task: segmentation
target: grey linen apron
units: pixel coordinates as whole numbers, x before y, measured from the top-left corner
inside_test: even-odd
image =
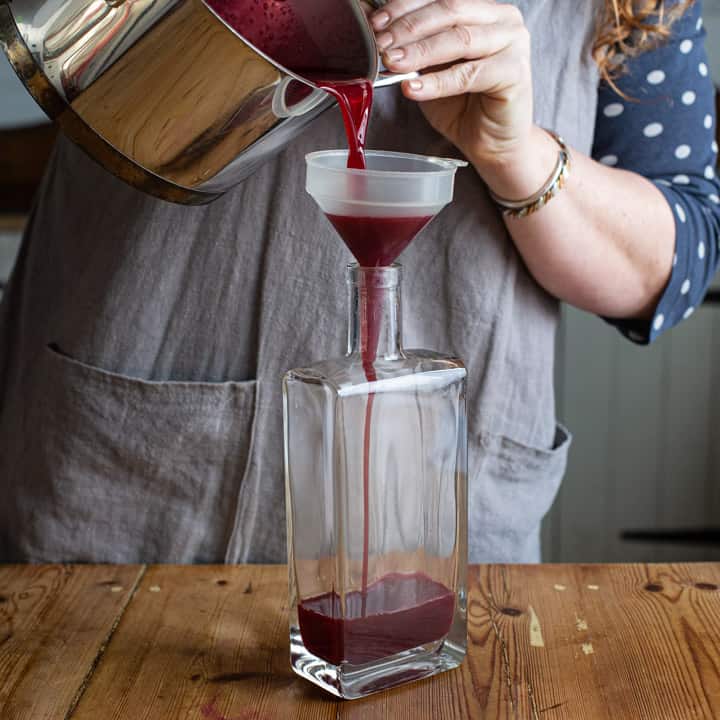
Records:
[[[344,266],[352,258],[304,191],[304,154],[315,149],[346,146],[339,114],[335,108],[325,114],[286,151],[225,197],[206,207],[182,208],[146,197],[107,174],[67,141],[60,141],[46,176],[0,316],[0,561],[227,562],[277,562],[286,558],[280,378],[285,370],[343,352],[346,321]],[[479,177],[471,168],[458,172],[456,198],[400,258],[405,268],[404,313],[406,345],[457,352],[468,363],[470,557],[472,561],[538,561],[540,521],[553,501],[564,470],[569,437],[554,419],[553,356],[559,305],[535,283],[521,261]],[[598,77],[589,53],[596,4],[574,0],[529,0],[521,3],[533,40],[536,122],[559,131],[576,149],[588,153],[592,141]],[[457,152],[426,124],[417,106],[391,88],[378,90],[368,147],[443,155]]]

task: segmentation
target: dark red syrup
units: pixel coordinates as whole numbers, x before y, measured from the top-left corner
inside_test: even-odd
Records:
[[[455,603],[454,594],[442,584],[421,573],[405,574],[391,573],[368,585],[364,600],[360,592],[348,593],[345,598],[345,613],[341,611],[340,597],[332,592],[305,600],[298,606],[299,625],[305,647],[316,656],[335,665],[345,662],[356,664],[371,662],[428,643],[444,639],[451,626]]]
[[[358,262],[363,267],[385,267],[391,265],[412,240],[432,218],[432,216],[404,217],[359,217],[332,215],[327,216]]]
[[[334,81],[323,79],[317,79],[316,84],[336,98],[342,114],[349,147],[347,167],[354,169],[366,169],[364,151],[367,131],[372,103],[373,91],[372,84],[366,80]]]
[[[353,169],[366,169],[364,150],[372,103],[372,82],[367,78],[369,53],[374,51],[359,28],[357,15],[351,4],[332,0],[207,0],[208,5],[241,36],[277,63],[328,92],[337,100],[342,114],[349,147],[347,166]],[[345,617],[339,615],[339,597],[329,594],[305,601],[298,606],[303,641],[310,651],[330,662],[338,663],[343,659],[353,663],[368,662],[443,637],[449,628],[454,606],[453,592],[423,575],[387,575],[368,586],[370,460],[373,395],[368,394],[363,433],[363,539],[362,590],[348,595]],[[390,265],[431,218],[427,216],[395,218],[328,216],[361,267],[381,267]],[[370,285],[361,295],[362,366],[369,383],[378,380],[375,368],[380,327],[380,291]],[[293,83],[286,100],[290,106],[302,100],[307,92]]]
[[[350,146],[348,167],[363,169],[365,165],[362,153],[372,101],[372,83],[367,76],[371,66],[369,54],[375,50],[361,31],[360,10],[351,3],[334,0],[207,0],[208,6],[243,38],[278,64],[322,88],[335,97],[341,109]],[[304,95],[296,87],[288,100],[291,105]]]

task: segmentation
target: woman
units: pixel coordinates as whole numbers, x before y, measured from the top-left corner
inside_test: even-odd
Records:
[[[394,71],[422,70],[422,78],[377,93],[368,146],[432,154],[463,153],[475,169],[459,173],[455,200],[404,254],[406,335],[413,345],[455,350],[469,365],[470,471],[470,558],[475,561],[538,561],[539,527],[562,477],[569,438],[554,421],[553,346],[560,299],[612,319],[634,340],[648,343],[698,304],[716,264],[719,217],[711,85],[706,75],[699,6],[649,2],[647,11],[626,0],[518,2],[520,9],[488,0],[392,0],[372,16],[385,64]],[[5,501],[0,508],[0,560],[200,561],[281,561],[285,554],[279,378],[285,369],[338,353],[344,331],[343,267],[348,254],[303,190],[305,152],[345,143],[336,111],[326,113],[289,149],[235,190],[207,208],[180,208],[145,197],[108,176],[68,143],[60,143],[44,184],[0,318],[0,480]],[[571,174],[549,184],[567,161],[558,139],[541,128],[558,132],[571,147]]]

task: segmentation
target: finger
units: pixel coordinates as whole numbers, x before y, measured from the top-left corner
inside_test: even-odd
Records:
[[[449,68],[426,74],[416,79],[404,82],[402,86],[409,98],[420,101],[424,101],[454,96],[467,93],[499,93],[521,82],[522,74],[517,57],[507,51],[485,58],[456,64]]]
[[[507,4],[501,4],[485,0],[439,0],[397,17],[392,16],[391,21],[377,37],[377,45],[381,51],[389,48],[402,46],[459,25],[501,25],[506,24],[515,26],[523,24],[522,16],[515,6]]]
[[[381,30],[388,25],[392,20],[425,6],[430,4],[435,0],[392,0],[379,8],[372,14],[370,19],[372,25],[375,30]]]
[[[515,27],[506,25],[495,26],[491,29],[480,25],[458,25],[434,35],[409,44],[403,47],[393,47],[383,54],[383,62],[390,70],[407,72],[463,60],[477,59],[498,53],[511,45],[518,38],[519,32]]]

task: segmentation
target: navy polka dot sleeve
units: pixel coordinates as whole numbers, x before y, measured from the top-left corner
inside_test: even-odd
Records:
[[[720,232],[720,183],[716,174],[717,154],[714,88],[708,70],[700,1],[694,4],[673,26],[670,41],[627,61],[628,72],[615,83],[628,99],[618,95],[606,82],[600,85],[593,157],[604,164],[636,172],[653,181],[665,197],[673,211],[676,231],[676,249],[671,277],[651,320],[608,320],[633,341],[644,344],[651,342],[663,332],[688,317],[702,300],[718,265]]]

